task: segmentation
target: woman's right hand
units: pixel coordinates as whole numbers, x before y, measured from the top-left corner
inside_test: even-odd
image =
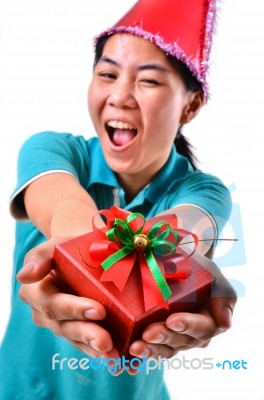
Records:
[[[119,354],[113,346],[113,342],[109,333],[95,322],[105,318],[106,312],[103,306],[99,303],[91,299],[75,296],[71,294],[62,293],[56,284],[55,276],[52,273],[52,264],[51,262],[55,243],[61,243],[69,238],[56,238],[51,239],[31,250],[25,257],[25,265],[17,275],[18,281],[22,283],[20,291],[20,298],[32,307],[32,314],[33,320],[38,326],[50,329],[57,335],[65,338],[76,347],[83,352],[93,357],[103,356],[105,358],[118,358]]]

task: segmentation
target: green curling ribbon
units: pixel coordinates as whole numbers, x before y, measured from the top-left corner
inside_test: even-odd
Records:
[[[162,294],[164,301],[168,299],[172,293],[162,273],[154,255],[161,256],[168,256],[176,252],[176,247],[179,241],[179,236],[178,232],[172,229],[169,223],[160,221],[153,225],[147,234],[142,234],[144,226],[146,221],[143,215],[139,213],[132,213],[127,217],[125,221],[116,218],[112,228],[106,232],[107,238],[111,241],[116,243],[122,248],[102,262],[102,266],[105,271],[134,251],[137,250],[142,251],[145,257],[146,262],[154,279]],[[131,225],[137,218],[139,226],[136,231],[132,230]],[[167,240],[169,236],[175,240]]]

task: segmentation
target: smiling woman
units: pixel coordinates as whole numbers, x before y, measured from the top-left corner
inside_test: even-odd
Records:
[[[11,199],[11,213],[17,219],[14,267],[19,283],[14,284],[11,315],[1,349],[0,399],[50,398],[57,400],[69,398],[85,399],[89,396],[96,399],[121,398],[125,400],[169,398],[161,369],[146,375],[143,370],[136,376],[124,373],[114,379],[105,371],[51,370],[52,355],[59,353],[63,357],[80,360],[85,353],[92,357],[119,358],[118,353],[107,330],[99,322],[105,318],[106,310],[99,302],[64,292],[57,286],[51,260],[55,244],[91,231],[93,218],[100,209],[107,209],[114,205],[129,211],[141,213],[147,218],[166,213],[175,213],[179,218],[179,228],[185,228],[197,234],[201,240],[207,236],[214,238],[222,229],[230,214],[231,202],[229,192],[220,179],[193,168],[191,159],[182,155],[174,145],[181,127],[195,118],[208,96],[206,76],[216,2],[207,0],[189,0],[185,2],[174,0],[140,0],[120,23],[97,38],[95,65],[88,93],[89,111],[97,136],[89,139],[68,133],[44,132],[32,136],[25,141],[19,153],[17,185]],[[230,327],[235,300],[235,292],[218,270],[215,288],[220,296],[211,298],[198,313],[174,313],[163,323],[150,324],[144,331],[141,339],[134,342],[129,349],[130,355],[136,357],[170,358],[180,350],[206,346],[214,336]],[[196,246],[202,257],[212,249],[202,241]],[[22,376],[21,370],[28,373]]]
[[[188,90],[180,73],[169,61],[164,52],[151,43],[142,38],[126,34],[117,34],[98,44],[93,78],[89,90],[89,111],[99,138],[108,165],[118,174],[118,178],[130,199],[151,181],[168,159],[177,133],[182,125],[191,121],[198,113],[203,103],[203,90]]]

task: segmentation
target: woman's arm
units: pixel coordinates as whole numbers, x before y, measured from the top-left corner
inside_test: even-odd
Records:
[[[171,315],[165,323],[152,324],[144,331],[143,340],[135,341],[131,346],[130,351],[132,355],[137,356],[149,355],[153,357],[172,357],[177,351],[194,347],[203,347],[207,345],[213,336],[225,330],[231,326],[232,313],[236,300],[235,292],[215,265],[204,257],[200,261],[207,267],[212,269],[217,278],[215,288],[215,296],[197,313],[179,313]],[[75,344],[84,351],[90,354],[95,354],[89,343],[89,338],[84,339],[85,325],[77,325],[75,320],[83,321],[84,307],[79,302],[80,298],[66,299],[59,296],[70,296],[61,294],[52,298],[45,284],[50,288],[52,283],[44,281],[44,287],[37,286],[36,299],[42,293],[45,306],[40,303],[37,307],[31,304],[35,310],[33,314],[35,321],[41,326],[48,327],[56,332],[64,326],[63,331],[59,330],[59,334],[62,334]],[[52,239],[37,247],[27,254],[25,261],[28,265],[33,264],[35,268],[33,272],[24,267],[17,277],[22,282],[35,282],[43,278],[51,268],[51,259],[54,245],[57,239]],[[34,296],[34,292],[25,296],[27,286],[23,285],[21,294],[29,303]],[[186,208],[179,213],[180,206],[176,213],[181,215],[182,220],[187,221]],[[69,210],[64,214],[63,208],[56,207],[67,220]],[[67,319],[75,321],[65,325],[62,321]],[[189,228],[187,222],[181,227]],[[188,208],[189,217],[193,210]],[[99,351],[103,352],[106,347],[101,347]],[[210,227],[211,221],[205,219]],[[99,316],[99,310],[93,306],[97,311]],[[114,349],[106,355],[113,353]],[[200,231],[195,231],[198,236]],[[87,299],[80,299],[87,301],[92,301]]]
[[[24,203],[27,214],[32,223],[48,238],[53,238],[59,236],[77,236],[88,232],[92,230],[92,218],[99,211],[91,197],[81,186],[75,177],[71,174],[63,173],[52,173],[41,177],[32,182],[25,190],[24,195]],[[98,225],[100,223],[98,218]]]
[[[186,230],[196,235],[200,240],[197,245],[196,251],[200,254],[210,257],[212,256],[213,250],[214,239],[216,239],[217,233],[217,229],[216,224],[212,217],[203,209],[194,205],[187,204],[189,205],[180,205],[160,213],[160,215],[173,214],[177,216],[178,227]]]
[[[201,265],[212,273],[216,279],[210,299],[196,313],[184,312],[171,314],[164,323],[158,323],[150,324],[145,330],[142,336],[143,340],[139,340],[133,343],[130,348],[130,353],[136,357],[148,356],[156,358],[160,357],[169,358],[178,353],[178,351],[190,349],[196,347],[206,347],[210,342],[213,337],[225,331],[231,327],[232,321],[232,315],[237,299],[235,291],[216,265],[211,260],[213,253],[213,241],[199,242],[196,251],[193,257]],[[185,229],[197,235],[198,239],[215,239],[217,230],[214,222],[210,216],[203,210],[194,206],[188,205],[182,205],[165,211],[160,215],[176,213],[178,220],[178,227]]]
[[[233,311],[237,300],[235,291],[228,281],[214,263],[206,257],[202,256],[197,253],[195,256],[198,262],[214,274],[216,279],[210,299],[195,313],[183,312],[171,314],[164,323],[158,323],[150,324],[145,330],[142,336],[142,340],[139,340],[133,343],[130,348],[130,353],[136,357],[148,356],[156,358],[160,357],[165,358],[169,358],[175,355],[178,351],[191,349],[197,347],[206,347],[214,336],[224,332],[231,327]]]
[[[20,291],[21,298],[32,307],[32,314],[34,322],[39,326],[51,329],[56,334],[64,337],[80,350],[92,356],[104,355],[104,357],[118,357],[118,353],[113,347],[112,339],[108,332],[95,323],[104,318],[106,313],[104,307],[97,302],[89,299],[62,293],[56,285],[55,278],[50,272],[52,268],[51,261],[55,244],[65,241],[69,238],[83,234],[92,230],[91,220],[97,212],[97,208],[89,195],[72,175],[64,173],[52,173],[37,179],[30,184],[25,191],[24,196],[25,209],[31,221],[49,240],[29,252],[25,259],[25,265],[18,275],[18,279],[22,284]]]

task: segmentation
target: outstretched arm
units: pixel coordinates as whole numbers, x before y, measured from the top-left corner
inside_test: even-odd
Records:
[[[216,277],[216,281],[210,299],[195,313],[187,313],[181,312],[170,315],[164,323],[156,323],[149,325],[143,333],[142,340],[134,342],[130,348],[130,353],[137,357],[148,356],[156,358],[160,357],[165,358],[169,358],[175,355],[178,351],[190,349],[196,347],[206,347],[214,336],[224,332],[231,327],[233,311],[236,303],[236,294],[233,288],[213,262],[207,258],[197,254],[195,257],[199,263],[212,272]]]
[[[106,357],[117,357],[119,353],[113,348],[112,339],[108,333],[95,322],[105,317],[105,310],[102,305],[92,300],[62,293],[57,286],[52,271],[51,261],[55,244],[62,242],[72,237],[81,235],[92,230],[91,219],[97,212],[97,208],[88,193],[80,186],[75,177],[66,173],[52,173],[37,179],[28,186],[24,194],[24,202],[26,211],[31,221],[49,240],[29,252],[26,257],[24,266],[17,276],[22,285],[20,291],[21,298],[31,306],[33,319],[37,325],[53,330],[55,334],[63,336],[79,349],[88,354],[95,356],[102,354]]]
[[[98,211],[96,206],[90,195],[85,191],[74,176],[63,172],[61,173],[52,173],[39,178],[30,184],[25,191],[24,196],[24,202],[27,214],[32,223],[49,239],[59,236],[74,236],[83,234],[92,230],[92,226],[91,222],[93,217]]]
[[[236,303],[236,294],[233,288],[218,268],[208,257],[212,255],[213,251],[213,241],[205,241],[198,244],[194,257],[200,265],[207,269],[217,278],[210,299],[195,313],[175,313],[169,316],[164,323],[155,323],[148,326],[144,332],[141,340],[135,342],[131,345],[130,350],[131,354],[137,357],[144,356],[169,358],[176,354],[179,350],[185,350],[196,347],[206,347],[210,342],[213,337],[225,331],[231,327],[233,311]],[[215,239],[216,229],[212,220],[208,215],[198,208],[188,205],[165,211],[163,214],[175,213],[179,219],[179,227],[188,230],[195,234],[201,239],[206,239],[210,238]]]
[[[48,327],[58,334],[65,336],[71,342],[88,354],[95,355],[103,353],[107,356],[116,356],[117,352],[112,347],[111,337],[97,325],[92,324],[89,330],[94,338],[88,337],[88,325],[85,321],[85,311],[92,309],[93,317],[88,320],[103,318],[105,311],[99,304],[90,300],[59,293],[50,275],[45,278],[51,269],[51,260],[54,244],[66,240],[66,236],[60,237],[65,228],[67,235],[72,236],[70,232],[74,231],[73,237],[91,230],[91,225],[87,225],[87,218],[91,223],[91,219],[97,210],[90,198],[86,209],[85,205],[85,193],[79,204],[77,199],[69,197],[66,201],[63,197],[62,203],[58,204],[50,218],[52,228],[50,232],[55,235],[52,239],[28,253],[25,261],[26,265],[18,275],[18,279],[23,283],[42,281],[29,285],[22,285],[21,295],[33,308],[33,316],[36,323],[41,326]],[[142,338],[131,345],[130,351],[133,356],[171,357],[180,350],[188,349],[194,347],[205,347],[210,341],[212,337],[228,329],[231,325],[232,314],[236,299],[235,292],[215,265],[207,258],[197,253],[200,263],[211,270],[217,278],[215,288],[215,292],[208,303],[196,313],[179,313],[173,314],[163,323],[155,323],[146,328]],[[182,228],[189,229],[188,216],[196,210],[184,207],[178,207],[175,211],[180,218]],[[195,225],[200,229],[194,231],[200,238],[203,233],[199,230],[215,231],[211,220],[203,215],[203,222]],[[76,202],[76,214],[80,216],[80,226],[70,218],[70,225],[66,223],[71,212],[76,217],[72,202]],[[25,194],[25,204],[28,209],[27,196],[36,195],[39,191],[36,186]],[[41,218],[32,216],[32,220],[41,228]],[[208,246],[202,246],[198,251],[208,253]],[[56,179],[52,179],[53,183],[57,188]],[[92,344],[96,346],[98,350],[92,349]],[[66,179],[69,186],[71,181]],[[86,210],[81,210],[83,205]],[[85,212],[86,217],[82,218]],[[96,342],[91,341],[96,338]],[[60,197],[57,192],[56,196]],[[35,269],[31,269],[33,265]]]

